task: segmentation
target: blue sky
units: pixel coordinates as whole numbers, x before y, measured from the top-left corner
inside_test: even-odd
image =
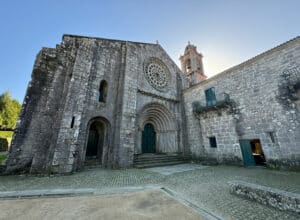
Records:
[[[153,42],[157,40],[169,54],[178,65],[178,58],[182,53],[188,41],[197,46],[198,50],[204,54],[204,67],[207,75],[211,76],[239,63],[290,39],[300,35],[300,0],[181,0],[25,0],[0,0],[0,93],[9,90],[14,98],[23,101],[27,85],[31,77],[31,73],[36,54],[43,47],[53,47],[60,43],[63,33],[145,42]]]

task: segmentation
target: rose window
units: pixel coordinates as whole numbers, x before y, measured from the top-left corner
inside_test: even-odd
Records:
[[[166,87],[168,83],[169,73],[167,68],[163,63],[158,60],[154,59],[152,59],[145,67],[145,75],[147,79],[151,86],[157,89],[162,89]]]

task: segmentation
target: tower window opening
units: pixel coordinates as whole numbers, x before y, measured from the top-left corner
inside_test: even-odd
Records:
[[[186,62],[186,70],[187,72],[191,70],[191,61],[189,58]]]
[[[273,144],[274,143],[276,142],[274,132],[268,132],[270,138]]]

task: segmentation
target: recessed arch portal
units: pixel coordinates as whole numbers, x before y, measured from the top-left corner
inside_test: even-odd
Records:
[[[152,103],[145,106],[144,107],[140,116],[140,127],[142,127],[147,123],[151,123],[155,126],[158,131],[162,131],[175,130],[176,128],[175,118],[166,107],[165,107],[160,104],[156,103]]]
[[[155,131],[154,139],[153,141],[155,144],[155,153],[178,153],[178,140],[177,142],[178,132],[176,118],[166,107],[161,104],[157,103],[151,103],[144,106],[138,115],[138,130],[137,135],[138,135],[136,144],[135,153],[143,153],[143,149],[142,145],[143,139],[143,133],[146,125],[151,124]],[[148,134],[151,135],[151,133]]]
[[[96,117],[92,119],[91,119],[87,125],[87,129],[86,144],[84,154],[85,158],[84,160],[86,164],[90,164],[91,163],[95,164],[106,165],[108,161],[109,148],[110,138],[110,124],[107,119],[106,119],[102,117]]]

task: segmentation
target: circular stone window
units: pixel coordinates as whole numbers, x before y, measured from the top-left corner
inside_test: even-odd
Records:
[[[163,62],[158,59],[154,58],[151,58],[145,63],[144,70],[146,78],[152,87],[159,90],[163,90],[168,84],[170,74],[168,69]]]

